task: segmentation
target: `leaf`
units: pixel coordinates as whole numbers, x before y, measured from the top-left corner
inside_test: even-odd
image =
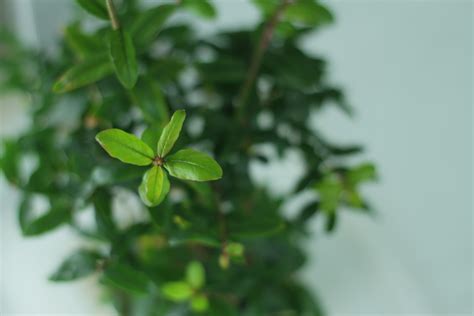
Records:
[[[241,243],[231,242],[230,242],[226,245],[225,249],[225,252],[229,254],[229,256],[233,257],[240,258],[243,256],[245,248],[244,247]]]
[[[194,289],[199,289],[204,285],[205,279],[205,272],[203,267],[201,263],[196,261],[192,261],[194,262],[189,263],[186,270],[186,280],[190,286]]]
[[[3,143],[3,151],[0,157],[0,167],[3,173],[7,179],[10,183],[18,185],[20,182],[19,161],[20,163],[20,149],[16,141],[10,140],[5,140]]]
[[[97,261],[101,258],[99,254],[93,251],[82,249],[80,249],[68,257],[60,266],[49,278],[49,280],[57,282],[62,281],[69,281],[74,280],[85,277],[95,272],[97,265]]]
[[[108,76],[113,73],[113,68],[107,56],[104,54],[84,60],[80,63],[67,70],[53,85],[53,91],[57,93],[63,93],[77,89],[87,85],[92,84]]]
[[[179,281],[180,282],[168,282],[163,285],[162,290],[163,295],[170,300],[176,302],[182,302],[187,300],[191,297],[193,293],[193,289],[191,287],[188,283]]]
[[[172,4],[164,4],[151,9],[147,10],[138,16],[138,18],[132,23],[131,28],[131,35],[135,44],[139,47],[145,47],[149,45],[157,36],[163,27],[165,23],[169,18],[176,10],[176,5]]]
[[[198,0],[200,1],[192,0],[182,0],[181,4],[182,2],[183,7],[206,19],[211,19],[216,17],[216,11],[213,5],[207,0]]]
[[[203,312],[209,309],[209,302],[207,297],[203,294],[199,294],[194,296],[193,297],[191,300],[191,309],[196,312]]]
[[[348,172],[347,177],[348,180],[351,185],[354,186],[358,185],[359,183],[376,180],[377,176],[376,174],[376,170],[374,165],[370,163],[365,163],[355,167]]]
[[[284,221],[276,217],[251,216],[245,219],[247,220],[232,221],[228,221],[229,233],[231,237],[248,239],[246,238],[257,238],[272,235],[282,231],[285,227]]]
[[[103,189],[98,189],[92,197],[92,201],[94,206],[94,211],[95,219],[98,231],[106,237],[110,239],[114,237],[117,231],[117,228],[113,219],[111,204],[111,197],[110,193]]]
[[[184,149],[166,158],[164,165],[171,175],[182,180],[203,181],[208,181],[220,179],[223,173],[219,164],[211,157],[203,153],[190,149]]]
[[[50,209],[47,212],[37,218],[32,214],[33,212],[29,198],[25,198],[20,206],[19,215],[19,222],[24,236],[33,236],[42,234],[48,232],[69,221],[71,217],[71,207],[65,200],[52,200]]]
[[[142,112],[145,120],[152,124],[156,124],[164,126],[169,120],[168,106],[166,102],[160,87],[157,82],[145,77],[144,79],[140,79],[134,90],[131,92],[135,103],[138,105]],[[157,143],[155,142],[152,147],[153,149]]]
[[[285,12],[284,16],[288,21],[296,23],[300,23],[309,26],[315,26],[319,25],[326,24],[333,22],[334,18],[330,11],[322,5],[312,0],[298,0],[294,4],[289,6]]]
[[[334,212],[337,208],[339,204],[343,190],[342,184],[336,176],[330,174],[326,176],[322,181],[316,184],[315,188],[319,192],[320,198],[320,208],[328,213],[328,214]]]
[[[101,280],[103,283],[111,285],[133,293],[140,294],[146,294],[150,286],[147,276],[143,273],[132,268],[131,266],[119,263],[111,263],[105,270]]]
[[[79,22],[74,24],[70,25],[65,29],[65,39],[71,49],[79,56],[83,59],[89,56],[90,57],[94,56],[98,54],[98,52],[106,52],[106,48],[102,41],[96,36],[86,34],[81,31]]]
[[[96,135],[96,139],[99,143],[110,156],[116,158],[125,163],[141,166],[145,166],[152,163],[154,156],[153,150],[145,143],[134,135],[125,132],[119,129],[109,129],[101,132]]]
[[[170,184],[166,174],[160,166],[154,166],[146,172],[144,176],[141,184],[139,188],[140,197],[145,204],[150,207],[156,206],[161,203],[168,193],[170,188]]]
[[[104,0],[76,0],[77,3],[85,10],[89,13],[101,19],[108,20],[109,18],[106,5]]]
[[[145,129],[141,137],[142,141],[143,141],[151,148],[155,148],[157,144],[163,130],[163,129],[164,128],[159,125],[155,124],[156,125],[152,125]]]
[[[170,121],[164,128],[157,145],[157,153],[159,157],[165,157],[173,147],[180,134],[186,115],[185,110],[177,110],[173,115]]]
[[[132,40],[129,34],[121,29],[117,30],[111,30],[109,37],[109,57],[113,65],[117,77],[124,87],[131,90],[136,84],[138,77],[138,68],[135,50]]]

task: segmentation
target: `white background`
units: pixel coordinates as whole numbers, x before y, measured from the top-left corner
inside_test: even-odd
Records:
[[[377,217],[373,218],[345,211],[338,230],[332,237],[321,234],[318,223],[314,223],[315,237],[306,244],[312,260],[302,275],[306,282],[314,287],[332,315],[409,314],[466,315],[472,312],[473,280],[472,191],[473,21],[473,2],[467,1],[347,1],[330,2],[337,17],[337,24],[321,32],[304,44],[307,49],[329,58],[332,80],[346,88],[349,99],[357,112],[355,119],[350,121],[334,110],[320,112],[312,118],[315,126],[329,137],[344,143],[354,141],[366,144],[368,150],[365,157],[377,162],[381,176],[381,183],[366,189],[378,212]],[[104,314],[112,312],[98,303],[99,293],[92,278],[72,284],[60,285],[47,283],[47,276],[63,257],[80,244],[79,239],[65,228],[39,238],[22,239],[16,221],[15,206],[19,195],[0,178],[1,256],[0,309],[3,315],[34,314]],[[15,0],[16,5],[22,9],[17,19],[25,38],[31,42],[48,43],[51,31],[58,33],[59,27],[68,17],[63,0],[42,0],[36,2],[34,10],[29,10],[26,0]],[[235,26],[245,21],[253,21],[258,17],[252,7],[242,0],[219,0],[218,4],[220,15],[218,26]],[[12,96],[0,99],[1,135],[16,132],[23,121],[21,100]],[[277,174],[279,169],[258,171],[261,179]],[[279,165],[288,168],[297,160],[291,157]],[[37,33],[31,32],[31,15],[36,17]],[[215,25],[205,25],[204,29],[215,29]]]

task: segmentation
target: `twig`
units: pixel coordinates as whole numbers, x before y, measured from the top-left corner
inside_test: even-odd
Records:
[[[117,14],[115,6],[113,2],[113,0],[106,0],[107,10],[110,18],[113,30],[117,30],[120,29],[120,23]]]
[[[274,30],[281,18],[281,17],[288,5],[292,4],[292,0],[282,0],[282,1],[269,20],[266,24],[252,58],[250,66],[244,83],[240,91],[237,101],[238,120],[242,120],[242,118],[248,98],[261,66],[263,56],[268,47],[273,35]]]

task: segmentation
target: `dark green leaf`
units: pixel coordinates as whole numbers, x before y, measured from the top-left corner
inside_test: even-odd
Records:
[[[14,141],[4,141],[3,146],[3,151],[0,160],[0,167],[3,173],[9,182],[13,184],[19,184],[20,180],[19,173],[20,151],[18,144]]]
[[[57,282],[62,281],[69,281],[74,280],[85,277],[95,272],[97,267],[97,261],[101,258],[99,254],[93,251],[81,249],[77,251],[68,257],[60,266],[49,278],[49,280]]]
[[[85,10],[91,14],[101,19],[107,20],[109,17],[106,6],[105,0],[76,0],[79,5]]]
[[[51,206],[48,211],[39,217],[35,216],[29,199],[25,198],[23,202],[21,203],[19,213],[19,222],[24,236],[33,236],[42,234],[48,232],[69,221],[71,217],[71,207],[67,201],[58,199],[51,202]]]
[[[137,47],[145,47],[149,45],[157,36],[170,16],[174,13],[176,9],[176,5],[172,4],[164,4],[151,9],[147,10],[138,17],[133,23],[131,27],[131,33],[134,43],[136,43]]]
[[[132,93],[135,103],[139,106],[142,111],[145,120],[152,124],[163,126],[169,121],[169,116],[168,107],[160,87],[156,82],[148,78],[144,78],[139,81]],[[154,149],[157,144],[155,143],[152,148]]]
[[[70,47],[75,53],[82,58],[90,57],[95,56],[99,53],[106,53],[106,47],[102,41],[96,36],[86,34],[81,31],[79,24],[73,24],[68,26],[65,30],[64,36],[66,41]]]
[[[113,219],[112,206],[111,204],[112,202],[110,193],[103,189],[98,189],[92,197],[92,201],[94,206],[94,211],[97,228],[98,232],[102,234],[108,238],[112,238],[115,236],[117,229],[115,223]]]
[[[289,6],[285,13],[285,17],[288,21],[293,22],[299,23],[310,26],[314,26],[331,23],[334,19],[331,13],[327,8],[313,0],[297,0],[296,3]]]
[[[109,56],[114,68],[117,77],[124,87],[131,90],[136,84],[138,77],[138,68],[135,50],[130,34],[120,29],[118,30],[111,30],[109,38]]]
[[[170,184],[168,178],[166,174],[160,166],[154,166],[146,172],[144,176],[141,184],[139,188],[140,197],[145,204],[150,207],[156,206],[161,203],[168,193],[170,188]]]
[[[102,277],[101,281],[105,283],[122,289],[133,293],[140,294],[146,294],[150,287],[150,283],[146,275],[141,272],[136,270],[128,265],[117,263],[112,263],[106,268]]]
[[[173,147],[180,134],[186,115],[185,110],[177,110],[173,115],[170,121],[164,128],[157,145],[157,154],[161,157],[165,157],[170,151]]]
[[[96,135],[96,139],[99,143],[107,152],[111,156],[125,163],[141,166],[145,166],[151,164],[154,158],[154,151],[145,143],[134,135],[130,134],[118,129],[109,129],[101,132]]]
[[[164,128],[157,124],[154,124],[145,129],[141,137],[142,141],[143,141],[151,148],[156,148],[159,139]]]
[[[221,168],[215,160],[209,156],[203,153],[190,149],[184,149],[166,158],[165,167],[172,176],[185,180],[200,181],[207,181],[220,179],[223,173]]]
[[[213,5],[207,0],[198,0],[200,1],[192,0],[182,0],[181,2],[184,7],[189,10],[204,18],[209,19],[215,18],[216,16],[216,11]]]
[[[77,89],[87,85],[92,84],[108,76],[113,73],[113,68],[106,54],[89,58],[74,66],[64,73],[55,83],[52,90],[57,93],[62,93]]]

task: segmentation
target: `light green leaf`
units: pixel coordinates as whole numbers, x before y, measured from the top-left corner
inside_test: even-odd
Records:
[[[89,13],[101,19],[108,20],[109,16],[107,10],[105,0],[77,0],[76,2],[85,10]]]
[[[341,181],[334,175],[329,174],[321,182],[317,183],[315,187],[318,192],[320,196],[320,208],[329,213],[333,213],[337,208],[339,204],[343,191],[343,187]]]
[[[173,115],[169,123],[164,128],[157,145],[157,154],[161,157],[165,157],[170,151],[173,147],[180,134],[186,115],[185,110],[177,110]]]
[[[203,312],[208,310],[209,306],[209,302],[207,297],[203,294],[198,294],[191,299],[191,309],[196,312]]]
[[[49,278],[49,280],[57,282],[62,281],[69,281],[78,279],[84,277],[88,276],[96,271],[97,262],[100,258],[99,254],[93,251],[82,249],[77,251],[68,257],[60,266]]]
[[[183,7],[193,12],[202,17],[207,19],[211,19],[216,17],[216,11],[213,5],[207,0],[198,0],[200,1],[192,0],[182,0],[182,3]]]
[[[174,13],[176,9],[176,5],[172,4],[164,4],[151,9],[147,10],[138,17],[133,23],[131,27],[131,33],[134,43],[136,43],[137,47],[144,47],[150,45],[157,36],[170,16]]]
[[[117,77],[124,87],[131,90],[136,84],[138,77],[138,68],[135,50],[132,40],[129,34],[121,29],[117,30],[111,30],[109,37],[109,56],[114,68]]]
[[[374,165],[370,163],[365,163],[351,169],[348,173],[347,176],[348,182],[349,180],[350,185],[355,186],[360,183],[370,181],[376,180],[376,170]]]
[[[205,271],[201,263],[196,261],[192,261],[194,262],[189,263],[186,270],[186,280],[190,286],[194,289],[198,289],[202,287],[204,285],[205,279]]]
[[[218,163],[211,157],[203,153],[190,149],[184,149],[166,158],[165,165],[164,165],[171,175],[179,179],[197,181],[205,181],[216,180],[222,177],[223,172]]]
[[[69,69],[57,80],[53,86],[53,91],[57,93],[62,93],[77,89],[84,86],[94,83],[113,73],[113,67],[105,53],[85,60]]]
[[[170,188],[170,184],[168,178],[166,174],[160,166],[154,166],[146,172],[144,176],[141,184],[139,188],[140,197],[146,205],[150,207],[155,206],[161,203],[168,193]]]
[[[153,150],[145,143],[134,135],[125,132],[119,129],[109,129],[101,132],[96,135],[96,139],[109,155],[125,163],[141,166],[145,166],[152,163],[154,156]]]
[[[233,242],[229,242],[226,246],[225,251],[232,257],[234,257],[239,258],[243,256],[245,247],[240,243]]]
[[[192,295],[193,294],[193,290],[189,284],[185,282],[168,282],[163,285],[162,290],[163,295],[170,300],[177,302],[180,302],[188,300]]]
[[[115,263],[111,263],[106,269],[101,279],[101,282],[123,289],[127,291],[139,294],[146,294],[150,286],[150,282],[145,274],[141,272],[136,270],[130,266],[123,264]]]

